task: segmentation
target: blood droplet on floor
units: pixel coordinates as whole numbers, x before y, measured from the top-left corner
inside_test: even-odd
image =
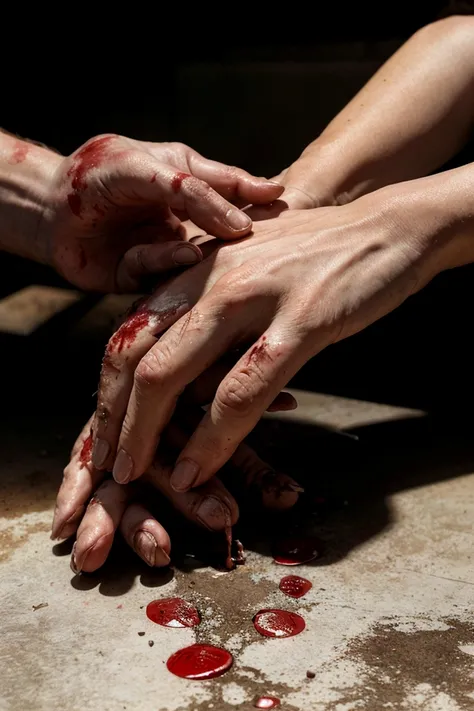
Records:
[[[178,651],[171,656],[167,662],[167,668],[173,674],[182,678],[198,680],[205,680],[217,677],[223,674],[231,668],[233,661],[232,655],[225,649],[210,645],[200,644],[195,644]]]
[[[290,575],[282,578],[279,585],[279,589],[285,594],[294,598],[302,598],[312,587],[312,583],[308,580],[299,576],[294,575]]]
[[[307,563],[319,557],[319,551],[320,543],[313,538],[301,538],[291,537],[277,542],[274,546],[273,551],[274,560],[277,564],[291,566]]]
[[[148,618],[152,621],[163,626],[175,628],[188,628],[196,626],[201,622],[198,610],[190,603],[180,598],[165,598],[152,601],[147,605],[146,612]]]
[[[283,610],[275,609],[265,609],[260,611],[254,616],[253,621],[256,630],[262,635],[268,637],[275,637],[282,638],[294,636],[302,632],[305,628],[305,621],[301,616],[295,613]]]
[[[271,696],[262,696],[255,700],[254,707],[260,709],[272,709],[276,708],[280,706],[280,701],[278,698]]]

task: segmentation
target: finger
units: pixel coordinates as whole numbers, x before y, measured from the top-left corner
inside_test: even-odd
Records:
[[[52,527],[51,540],[68,538],[75,533],[84,512],[86,504],[92,494],[104,477],[104,473],[96,469],[90,461],[91,437],[90,432],[92,417],[83,429],[73,448],[70,461],[64,471],[63,478],[57,497]]]
[[[235,500],[221,482],[216,478],[199,489],[183,493],[179,493],[173,490],[170,484],[171,467],[160,462],[155,461],[145,474],[143,478],[163,493],[174,507],[178,511],[191,521],[212,531],[221,531],[235,524],[238,519],[238,507]]]
[[[97,489],[89,504],[79,527],[71,558],[71,568],[76,574],[82,572],[92,572],[103,565],[110,551],[115,533],[126,507],[130,494],[130,489],[116,484],[113,480],[108,479]]]
[[[178,398],[185,387],[229,349],[231,343],[238,335],[239,326],[231,319],[221,317],[226,311],[224,302],[219,299],[220,290],[208,303],[207,296],[201,300],[199,309],[193,309],[164,333],[159,340],[143,357],[135,370],[134,382],[123,423],[113,469],[113,477],[121,484],[140,477],[152,463],[161,433],[171,417]]]
[[[174,241],[161,244],[143,244],[134,246],[125,253],[120,262],[117,269],[116,280],[117,286],[120,291],[130,291],[139,290],[141,281],[144,277],[195,264],[202,260],[202,253],[198,246],[182,241]]]
[[[232,359],[227,357],[212,365],[207,371],[196,378],[187,388],[183,396],[186,400],[199,405],[206,405],[211,402],[219,385],[224,378],[235,364],[237,356]],[[267,409],[268,412],[290,411],[297,408],[297,401],[289,392],[283,392],[278,394],[276,398]]]
[[[283,188],[279,183],[262,178],[253,176],[244,170],[233,166],[229,166],[213,160],[209,160],[190,148],[190,153],[188,159],[191,171],[194,175],[207,183],[218,192],[229,200],[242,200],[247,203],[260,204],[270,203],[278,198],[283,193]]]
[[[233,454],[225,468],[219,474],[221,482],[224,476],[229,478],[234,486],[236,485],[240,494],[251,497],[252,501],[258,500],[266,508],[277,510],[282,510],[290,508],[296,504],[299,494],[304,491],[295,480],[283,473],[277,472],[266,462],[249,446],[245,443],[241,443]],[[166,431],[167,440],[171,437],[170,442],[173,447],[182,452],[189,439],[188,432],[192,431],[198,426],[203,414],[200,408],[187,408],[182,408],[178,422],[173,421]]]
[[[120,521],[120,531],[131,548],[151,567],[162,567],[168,565],[170,561],[171,542],[168,534],[161,524],[153,517],[145,507],[140,504],[132,503],[127,508]]]
[[[244,437],[251,431],[280,390],[305,362],[299,343],[291,343],[277,334],[269,331],[261,337],[257,344],[246,353],[222,382],[210,407],[179,458],[171,479],[173,487],[178,491],[186,491],[191,487],[201,485],[216,473],[230,457]]]
[[[190,220],[208,233],[226,239],[241,238],[251,230],[251,221],[248,216],[229,202],[205,182],[191,174],[177,170],[171,166],[154,160],[141,151],[137,151],[130,154],[126,160],[118,161],[108,177],[108,187],[115,200],[138,206],[152,204],[161,205],[166,204],[173,210],[184,210]]]

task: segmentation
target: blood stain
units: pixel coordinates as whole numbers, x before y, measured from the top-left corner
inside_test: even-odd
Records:
[[[281,702],[277,697],[269,696],[262,696],[255,700],[254,707],[260,709],[273,709],[279,707]]]
[[[215,646],[203,644],[195,644],[178,651],[171,656],[167,662],[167,668],[173,674],[182,678],[198,680],[205,680],[217,677],[223,674],[229,670],[233,663],[233,657],[227,650]]]
[[[295,613],[283,610],[275,609],[263,609],[254,616],[253,621],[256,630],[263,636],[283,638],[294,636],[302,632],[305,628],[305,621],[301,616]]]
[[[91,459],[92,447],[93,440],[92,439],[92,431],[84,442],[80,453],[79,458],[81,465],[81,469],[89,463]]]
[[[278,541],[274,547],[273,555],[275,563],[282,565],[291,566],[307,563],[319,557],[319,542],[312,538],[301,538],[292,537]]]
[[[162,626],[176,628],[190,628],[200,624],[201,620],[198,610],[190,603],[180,598],[165,598],[152,601],[147,605],[146,612],[148,618],[152,621]]]
[[[307,594],[312,587],[312,583],[308,580],[299,576],[291,575],[282,578],[279,585],[279,589],[285,594],[294,598],[300,598]]]
[[[15,144],[15,147],[8,161],[9,164],[17,164],[22,163],[25,159],[29,151],[30,146],[26,143],[18,140]]]
[[[139,331],[148,326],[152,313],[150,310],[139,310],[125,321],[113,335],[109,341],[106,352],[106,358],[109,359],[112,352],[116,352],[120,353],[124,347],[130,347],[133,343]]]
[[[266,340],[266,336],[262,336],[260,342],[255,345],[250,352],[247,358],[247,363],[249,364],[253,361],[258,362],[262,360],[266,357],[266,351],[267,347]]]
[[[81,148],[73,158],[73,164],[66,174],[72,178],[71,182],[72,192],[68,194],[67,198],[71,210],[76,216],[80,216],[82,211],[82,201],[80,195],[87,187],[85,177],[88,171],[93,168],[99,166],[107,151],[108,144],[113,140],[114,136],[105,136],[91,141]]]
[[[191,177],[188,173],[182,172],[178,172],[173,178],[171,183],[171,187],[173,191],[173,192],[177,193],[180,189],[183,181],[188,178]]]

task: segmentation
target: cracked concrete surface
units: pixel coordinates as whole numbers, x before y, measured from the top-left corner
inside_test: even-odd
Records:
[[[339,711],[393,709],[452,711],[474,708],[474,575],[471,564],[474,514],[472,458],[466,439],[414,411],[306,393],[297,393],[301,406],[297,413],[269,419],[256,437],[267,447],[267,453],[300,479],[306,477],[307,497],[319,492],[327,503],[305,506],[297,517],[270,523],[269,531],[298,526],[322,539],[322,559],[292,570],[310,579],[313,587],[306,597],[294,601],[278,591],[278,581],[289,570],[273,564],[264,527],[253,536],[247,520],[248,564],[227,575],[205,565],[181,565],[173,571],[152,571],[119,546],[110,564],[93,576],[74,577],[69,568],[68,544],[52,547],[48,537],[55,491],[77,424],[63,419],[32,419],[28,425],[28,448],[15,419],[3,428],[0,502],[1,584],[0,709],[7,711],[31,709],[161,711],[252,709],[255,696],[267,693],[281,698],[281,710]],[[206,682],[190,682],[172,676],[164,666],[169,654],[196,640],[225,645],[234,655],[234,668],[221,678]],[[178,594],[197,603],[204,621],[196,630],[163,629],[146,619],[144,606],[154,598]],[[284,640],[259,638],[250,620],[258,608],[275,606],[300,612],[308,624],[302,635]],[[358,443],[323,427],[346,428],[360,437]],[[310,465],[316,447],[318,466]]]

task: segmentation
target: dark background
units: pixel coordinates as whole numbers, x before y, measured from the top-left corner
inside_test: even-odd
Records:
[[[349,3],[240,8],[219,5],[215,11],[179,6],[152,16],[140,6],[127,8],[127,15],[120,16],[119,7],[109,8],[109,17],[101,18],[78,7],[68,7],[63,21],[28,18],[28,28],[4,21],[1,125],[9,131],[44,143],[67,155],[95,133],[116,132],[140,139],[183,141],[210,157],[243,167],[258,175],[272,176],[296,158],[387,58],[419,27],[440,17],[458,12],[474,13],[473,2]],[[358,336],[333,347],[313,360],[294,381],[295,386],[360,398],[433,409],[447,405],[469,410],[472,391],[471,325],[472,319],[472,270],[468,268],[441,277],[396,312]],[[13,372],[28,375],[28,393],[18,397],[18,378],[5,383],[4,397],[21,408],[29,397],[42,399],[45,407],[54,407],[53,390],[89,411],[103,340],[91,349],[64,330],[34,341],[35,359],[22,340],[2,339],[4,361]],[[3,295],[30,283],[61,283],[50,271],[3,254],[0,261],[0,288]]]

